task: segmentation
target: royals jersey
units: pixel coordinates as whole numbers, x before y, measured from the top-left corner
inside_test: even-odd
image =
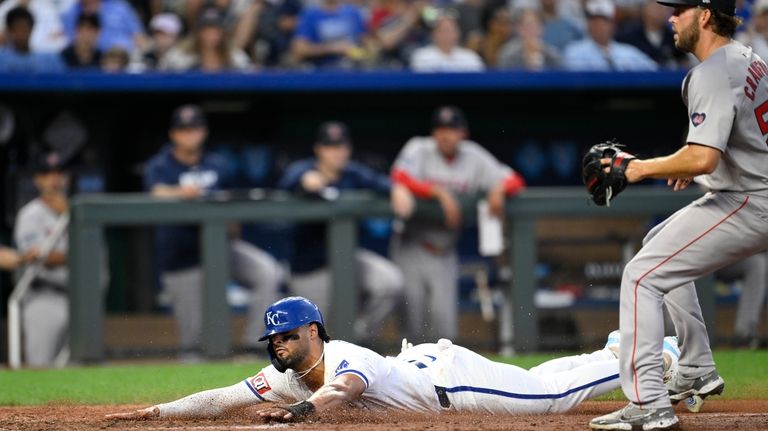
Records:
[[[530,371],[512,365],[495,362],[442,338],[436,343],[427,343],[414,346],[394,357],[384,357],[368,349],[341,341],[332,341],[324,344],[324,384],[343,374],[353,374],[365,384],[365,389],[357,402],[357,407],[425,412],[447,410],[510,414],[556,412],[567,411],[585,399],[604,394],[618,387],[618,362],[610,351],[603,350],[589,354],[557,359],[541,365]],[[308,399],[313,394],[291,369],[281,374],[271,365],[243,382],[259,402],[293,403]]]
[[[441,408],[429,373],[423,372],[419,366],[402,358],[384,357],[368,349],[344,341],[334,340],[324,344],[324,380],[327,384],[337,377],[346,374],[352,374],[364,382],[365,390],[357,402],[358,406],[374,409],[393,408],[414,411],[435,411]],[[254,376],[245,380],[246,385],[260,401],[291,403],[307,399],[314,393],[298,378],[292,369],[282,374],[270,365]]]
[[[768,145],[765,140],[768,135],[768,68],[765,62],[749,48],[735,40],[713,52],[711,56],[690,71],[683,82],[682,93],[689,115],[689,127],[687,142],[709,146],[722,151],[722,158],[713,173],[696,177],[696,182],[712,190],[751,191],[768,189]]]
[[[457,155],[452,159],[448,160],[438,151],[436,141],[431,137],[414,137],[406,144],[394,163],[393,169],[402,169],[415,179],[440,186],[457,194],[472,194],[489,190],[497,185],[511,173],[512,169],[501,163],[483,147],[473,141],[462,141],[459,146]],[[414,220],[408,222],[405,227],[404,238],[428,243],[438,249],[446,249],[453,246],[456,239],[456,232],[440,224]]]

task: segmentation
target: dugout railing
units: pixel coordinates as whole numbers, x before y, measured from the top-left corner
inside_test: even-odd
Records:
[[[109,226],[141,226],[182,223],[200,225],[202,261],[205,269],[203,350],[212,357],[228,355],[232,340],[225,289],[228,279],[227,224],[231,222],[299,222],[321,221],[327,223],[328,256],[334,284],[331,318],[329,324],[335,336],[341,339],[353,339],[351,323],[357,311],[355,272],[350,269],[357,243],[358,220],[369,217],[392,216],[388,200],[362,192],[347,192],[334,201],[305,200],[283,193],[258,193],[253,194],[219,195],[195,202],[153,198],[145,194],[108,194],[75,196],[72,201],[69,231],[70,247],[70,347],[72,360],[82,362],[98,361],[104,359],[104,302],[99,287],[100,274],[99,255],[105,228]],[[534,303],[537,255],[536,220],[543,217],[611,217],[670,214],[702,194],[698,190],[690,190],[674,193],[663,187],[632,187],[608,208],[591,205],[582,187],[533,187],[508,202],[506,209],[510,236],[512,279],[506,288],[503,315],[511,320],[500,323],[501,348],[513,346],[515,351],[533,351],[537,348],[538,328],[538,313]],[[712,277],[699,281],[700,300],[711,338],[715,338],[714,315],[715,301]],[[414,217],[440,217],[440,209],[432,203],[419,203]],[[465,220],[476,219],[475,199],[467,199],[462,202]]]

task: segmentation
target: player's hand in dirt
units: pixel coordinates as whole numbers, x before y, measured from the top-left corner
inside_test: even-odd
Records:
[[[271,421],[279,421],[286,422],[294,420],[294,415],[284,407],[276,406],[257,411],[260,417]]]
[[[155,406],[137,410],[129,412],[109,414],[104,417],[107,419],[130,420],[146,420],[156,418],[160,415],[159,407]]]

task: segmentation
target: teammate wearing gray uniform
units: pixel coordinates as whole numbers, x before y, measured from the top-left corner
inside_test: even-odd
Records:
[[[443,337],[455,338],[457,330],[458,272],[458,260],[456,244],[460,223],[460,208],[456,199],[456,195],[486,192],[491,212],[498,217],[503,213],[505,196],[517,194],[525,185],[522,177],[499,161],[477,143],[467,140],[467,123],[461,109],[445,105],[434,112],[432,137],[413,137],[405,146],[395,161],[392,171],[392,181],[406,186],[414,196],[425,199],[435,198],[440,204],[445,215],[445,224],[419,220],[405,220],[401,230],[393,237],[392,257],[402,270],[404,277],[409,339],[421,341]]]
[[[43,367],[53,365],[66,340],[69,312],[68,293],[68,272],[67,265],[68,239],[65,231],[46,258],[22,303],[22,322],[25,360],[31,367]],[[64,163],[57,153],[50,153],[42,156],[35,166],[34,183],[40,195],[22,207],[17,215],[14,230],[14,239],[20,253],[25,256],[25,261],[33,261],[39,257],[40,249],[54,230],[62,216],[68,212],[67,192],[69,183],[69,176],[64,170]]]
[[[768,244],[768,226],[764,214],[768,213],[768,148],[765,141],[768,130],[768,88],[765,83],[768,67],[751,49],[731,39],[740,20],[734,17],[734,0],[661,0],[660,4],[675,7],[669,22],[674,26],[676,47],[696,56],[701,62],[688,73],[682,85],[682,97],[688,109],[689,128],[685,146],[669,156],[630,162],[626,170],[627,181],[634,182],[647,178],[666,178],[675,191],[684,188],[693,180],[711,191],[679,211],[651,230],[644,240],[643,247],[626,266],[622,278],[620,308],[620,369],[622,388],[630,403],[622,410],[591,420],[592,429],[669,429],[677,426],[678,420],[670,404],[692,396],[704,397],[722,392],[725,383],[716,371],[694,284],[694,280],[736,261],[764,250]],[[678,375],[663,385],[661,371],[654,362],[661,359],[663,331],[662,304],[667,306],[680,341],[681,351]]]

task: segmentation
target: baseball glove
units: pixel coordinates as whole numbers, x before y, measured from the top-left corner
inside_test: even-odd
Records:
[[[583,180],[592,199],[599,206],[610,206],[610,200],[623,191],[628,183],[625,175],[625,171],[628,164],[635,156],[622,150],[622,145],[615,140],[611,140],[592,146],[583,159]],[[610,164],[604,164],[600,161],[607,158],[611,160]]]

